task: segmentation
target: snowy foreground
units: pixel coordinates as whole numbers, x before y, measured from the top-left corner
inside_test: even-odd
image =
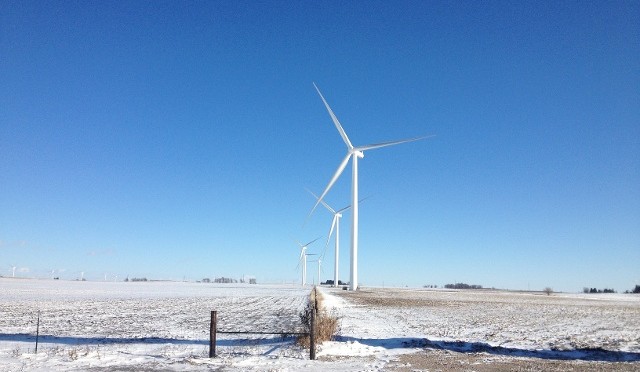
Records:
[[[218,334],[217,358],[208,358],[210,310],[218,310],[218,330],[292,332],[301,330],[298,315],[305,305],[310,289],[291,286],[160,282],[129,283],[79,282],[0,278],[0,371],[141,371],[244,370],[271,371],[417,370],[417,366],[405,361],[447,354],[456,361],[472,355],[483,355],[483,363],[496,363],[509,359],[525,359],[531,362],[557,360],[575,363],[599,363],[600,367],[640,369],[640,296],[614,294],[555,294],[550,296],[528,293],[391,289],[368,289],[352,292],[323,288],[325,303],[340,318],[341,330],[337,339],[319,346],[316,361],[310,361],[308,351],[297,346],[293,337],[240,334]],[[38,311],[40,315],[40,335],[37,355],[34,350]],[[446,370],[477,369],[451,365]]]

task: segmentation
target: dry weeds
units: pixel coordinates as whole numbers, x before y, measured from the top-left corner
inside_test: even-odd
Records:
[[[315,331],[316,343],[319,344],[325,341],[334,340],[335,335],[339,332],[339,317],[333,312],[329,312],[324,305],[324,300],[321,293],[315,290],[315,288],[311,292],[308,303],[299,316],[305,332],[310,332],[311,326],[311,318],[314,308],[316,312],[315,321]],[[298,338],[298,342],[301,346],[309,348],[310,344],[310,340],[309,336],[303,336]]]

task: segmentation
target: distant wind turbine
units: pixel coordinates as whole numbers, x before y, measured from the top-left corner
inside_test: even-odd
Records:
[[[333,217],[331,226],[325,246],[325,248],[321,257],[324,257],[324,253],[328,246],[335,227],[336,234],[335,239],[334,266],[334,280],[333,287],[337,287],[339,282],[339,228],[340,218],[342,218],[342,212],[350,208],[350,205],[342,208],[336,211],[331,207],[323,200],[318,199],[320,198],[311,191],[307,189],[308,192],[317,200],[319,200],[322,205],[333,214]],[[367,198],[364,198],[359,200],[361,202]]]
[[[315,83],[313,85],[320,96],[335,126],[347,147],[347,153],[336,171],[321,195],[312,209],[310,215],[321,202],[331,188],[344,170],[351,157],[352,163],[352,213],[350,265],[350,290],[357,290],[358,286],[358,267],[357,263],[358,247],[358,158],[364,158],[364,151],[420,140],[431,136],[418,137],[395,141],[386,142],[354,147],[340,123]]]
[[[302,266],[302,286],[306,286],[306,270],[307,256],[306,251],[308,246],[319,239],[321,238],[319,237],[305,244],[303,244],[297,241],[296,242],[300,247],[301,251],[298,263],[298,266]]]
[[[318,256],[318,254],[313,254],[305,253],[305,256]],[[305,258],[305,265],[310,262],[317,262],[317,260],[315,261],[307,261]],[[312,284],[315,284],[315,280],[313,281],[314,283]]]
[[[309,262],[318,264],[318,269],[317,273],[318,277],[318,285],[322,284],[321,283],[321,273],[322,271],[321,266],[322,260],[319,255],[319,257],[317,260],[311,261],[307,261]],[[308,254],[311,255],[316,255],[314,254]]]
[[[12,267],[12,277],[15,278],[15,272],[17,267],[14,265]]]

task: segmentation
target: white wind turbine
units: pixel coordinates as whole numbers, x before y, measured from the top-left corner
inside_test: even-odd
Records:
[[[301,251],[298,263],[298,267],[302,265],[302,286],[306,286],[306,273],[307,255],[306,251],[308,246],[319,239],[321,238],[319,237],[305,244],[301,244],[301,243],[296,241],[296,243],[300,246],[301,250]]]
[[[318,264],[318,269],[317,273],[318,277],[318,285],[322,284],[321,283],[321,266],[322,260],[320,255],[319,258],[317,260],[313,261],[309,261],[309,262],[314,263],[314,262]],[[316,255],[314,254],[308,254],[311,255]]]
[[[358,287],[358,267],[357,263],[358,245],[358,158],[364,158],[364,151],[420,140],[431,136],[418,137],[401,140],[380,143],[354,147],[348,137],[342,126],[318,88],[315,83],[313,85],[320,96],[335,126],[347,147],[347,153],[336,171],[311,211],[311,214],[321,202],[341,174],[344,170],[350,158],[352,161],[352,201],[351,205],[352,209],[351,242],[350,263],[350,289],[355,291]]]
[[[17,267],[14,265],[12,265],[12,277],[15,278],[15,272]]]
[[[339,282],[339,228],[340,218],[342,218],[342,212],[350,208],[350,205],[336,211],[332,208],[323,200],[321,200],[314,193],[307,189],[308,192],[318,200],[319,200],[322,205],[333,214],[333,218],[330,230],[325,247],[325,252],[330,240],[332,235],[335,227],[336,234],[335,238],[334,269],[334,280],[333,287],[337,287]],[[324,257],[324,251],[323,253],[321,257]],[[363,201],[364,199],[359,200]]]

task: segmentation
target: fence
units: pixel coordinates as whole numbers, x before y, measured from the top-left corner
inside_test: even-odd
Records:
[[[284,336],[288,335],[303,336],[310,336],[310,360],[316,360],[316,342],[315,321],[317,309],[317,303],[315,293],[314,294],[314,300],[312,303],[312,307],[310,317],[310,323],[309,332],[290,332],[250,331],[221,331],[217,329],[217,311],[211,311],[210,331],[209,350],[209,357],[212,358],[216,357],[216,348],[217,334],[261,334],[280,335]]]

